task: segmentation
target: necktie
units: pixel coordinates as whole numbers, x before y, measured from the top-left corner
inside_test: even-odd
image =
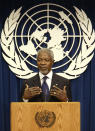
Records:
[[[43,94],[43,99],[46,103],[48,101],[49,97],[49,90],[48,86],[46,82],[46,79],[49,77],[45,76],[43,78],[42,90]]]

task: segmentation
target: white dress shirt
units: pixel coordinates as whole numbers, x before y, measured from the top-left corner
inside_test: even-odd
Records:
[[[39,74],[41,85],[43,84],[43,77],[45,76],[49,77],[46,79],[46,82],[48,86],[48,87],[50,91],[52,78],[53,72],[51,70],[47,75],[43,75],[40,71]]]

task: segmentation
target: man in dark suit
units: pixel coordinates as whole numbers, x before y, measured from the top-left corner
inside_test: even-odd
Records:
[[[53,52],[49,49],[44,48],[40,50],[39,49],[37,56],[37,63],[39,71],[39,73],[33,77],[29,79],[24,81],[22,89],[22,94],[21,92],[22,97],[22,101],[37,102],[41,102],[45,101],[50,102],[62,102],[71,101],[71,95],[70,84],[69,80],[66,79],[53,73],[52,71],[52,67],[54,62],[54,56]]]

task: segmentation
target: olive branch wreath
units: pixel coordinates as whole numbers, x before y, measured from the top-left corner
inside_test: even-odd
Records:
[[[67,70],[66,70],[62,73],[57,73],[60,75],[68,79],[74,79],[80,76],[80,74],[82,74],[87,68],[88,64],[92,59],[94,55],[94,51],[93,53],[95,46],[95,33],[93,29],[92,30],[92,25],[90,20],[87,16],[83,10],[79,10],[78,8],[74,7],[76,11],[76,15],[79,20],[79,24],[81,28],[83,35],[83,39],[81,49],[77,57],[73,60],[72,61]]]
[[[16,28],[17,22],[20,16],[20,13],[21,9],[20,7],[17,11],[13,10],[9,17],[6,19],[5,23],[4,28],[1,33],[1,46],[3,51],[2,55],[5,60],[9,65],[10,70],[14,73],[15,73],[17,77],[23,78],[27,78],[27,79],[36,74],[32,72],[34,71],[29,70],[29,69],[26,64],[20,56],[18,56],[16,51],[15,50],[14,41],[13,37],[15,28]]]
[[[14,41],[13,36],[14,38],[14,31],[16,27],[17,23],[18,20],[20,16],[20,12],[22,8],[22,7],[17,10],[18,11],[13,10],[10,15],[6,20],[4,26],[4,28],[1,33],[1,43],[2,51],[3,49],[2,55],[5,60],[9,65],[8,65],[11,71],[16,74],[16,76],[20,78],[27,79],[34,76],[36,73],[29,69],[24,61],[21,57],[17,55],[17,53],[15,49]],[[94,36],[95,34],[93,28],[92,30],[92,25],[90,20],[87,16],[83,10],[79,10],[78,8],[74,7],[76,11],[76,15],[79,21],[79,24],[83,33],[83,39],[81,49],[77,57],[73,59],[71,63],[68,68],[68,69],[63,72],[59,73],[56,73],[68,79],[74,79],[80,76],[80,74],[84,72],[86,69],[88,64],[92,59],[94,55],[95,41]]]

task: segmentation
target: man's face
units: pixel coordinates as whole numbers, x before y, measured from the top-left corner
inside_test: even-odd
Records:
[[[53,63],[53,62],[50,56],[47,52],[41,51],[43,52],[40,52],[37,58],[37,64],[40,72],[45,75],[49,73],[52,67]]]

